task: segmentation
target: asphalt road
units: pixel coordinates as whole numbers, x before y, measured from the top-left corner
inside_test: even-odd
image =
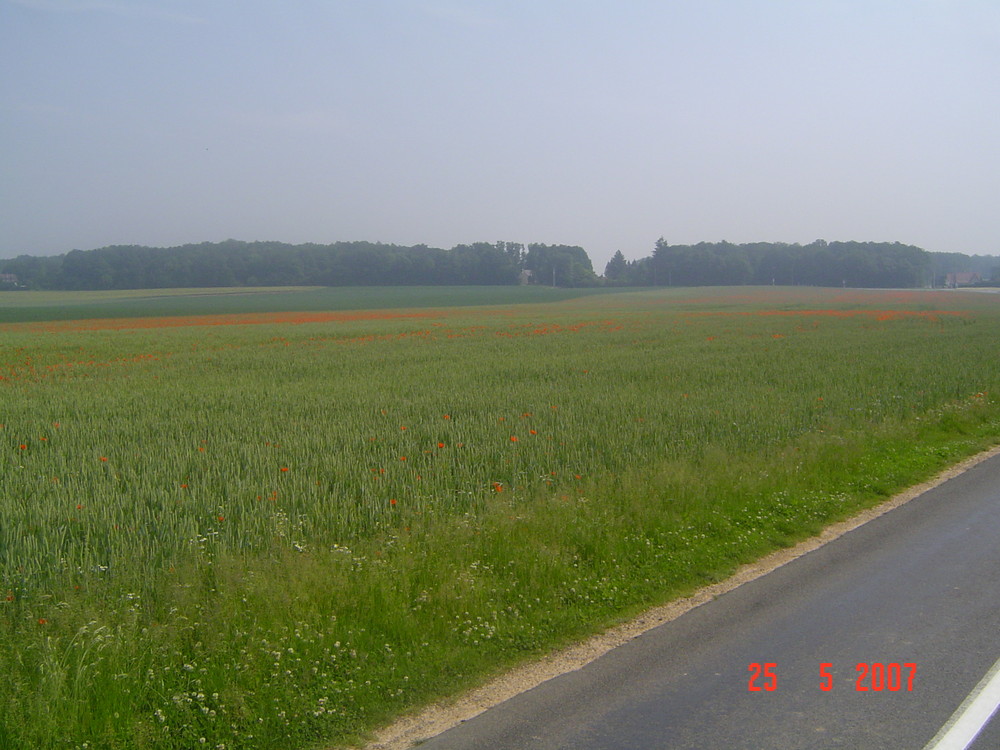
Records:
[[[1000,459],[998,455],[836,540],[627,643],[582,668],[542,684],[420,745],[421,750],[601,750],[862,748],[922,750],[1000,657]],[[971,746],[975,750],[1000,749],[1000,715],[995,715]],[[752,663],[761,665],[755,691],[749,690]]]

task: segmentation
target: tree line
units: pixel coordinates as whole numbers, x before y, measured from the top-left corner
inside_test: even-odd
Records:
[[[326,286],[385,285],[505,285],[526,282],[555,284],[559,286],[591,286],[600,284],[587,253],[578,246],[515,243],[507,242],[462,244],[447,250],[420,245],[408,246],[366,242],[340,242],[327,245],[229,241],[166,248],[138,246],[112,246],[91,250],[74,250],[62,255],[44,257],[23,255],[0,263],[0,273],[16,275],[19,287],[43,290],[98,290],[197,287],[322,285]]]
[[[500,285],[531,283],[565,287],[606,286],[798,285],[899,288],[944,286],[949,273],[976,271],[983,279],[1000,278],[997,258],[956,253],[931,253],[912,245],[893,243],[815,241],[809,244],[704,242],[693,245],[672,245],[660,237],[649,256],[630,262],[619,250],[608,263],[602,276],[596,275],[586,250],[577,246],[506,242],[461,244],[447,250],[424,245],[408,246],[366,242],[340,242],[327,245],[229,241],[160,248],[130,245],[71,251],[60,256],[23,256],[0,262],[0,287],[48,290],[101,290],[188,287],[263,286],[454,285]]]
[[[607,264],[604,275],[605,284],[627,286],[772,285],[798,285],[892,288],[943,287],[948,274],[982,264],[961,253],[930,253],[916,246],[896,243],[814,241],[807,245],[779,243],[751,243],[738,245],[726,242],[672,245],[660,237],[650,256],[629,262],[620,251]]]

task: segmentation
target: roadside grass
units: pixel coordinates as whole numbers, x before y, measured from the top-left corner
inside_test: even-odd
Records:
[[[743,563],[808,536],[997,441],[1000,311],[995,300],[949,295],[742,289],[643,292],[432,316],[301,324],[118,330],[6,329],[0,357],[0,644],[0,747],[133,748],[316,748],[357,741],[389,718],[723,577]]]

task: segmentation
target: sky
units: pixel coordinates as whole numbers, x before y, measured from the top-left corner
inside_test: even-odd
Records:
[[[630,260],[648,256],[660,236],[672,244],[715,242],[897,241],[937,251],[1000,255],[1000,2],[993,0],[213,0],[0,0],[0,257],[55,254],[116,244],[167,246],[229,239],[327,243],[352,240],[445,247],[484,240],[581,245],[599,272],[618,249]]]

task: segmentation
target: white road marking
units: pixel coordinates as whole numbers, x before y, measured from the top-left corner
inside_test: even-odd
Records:
[[[1000,658],[992,667],[932,740],[922,750],[964,750],[969,747],[1000,706]]]

